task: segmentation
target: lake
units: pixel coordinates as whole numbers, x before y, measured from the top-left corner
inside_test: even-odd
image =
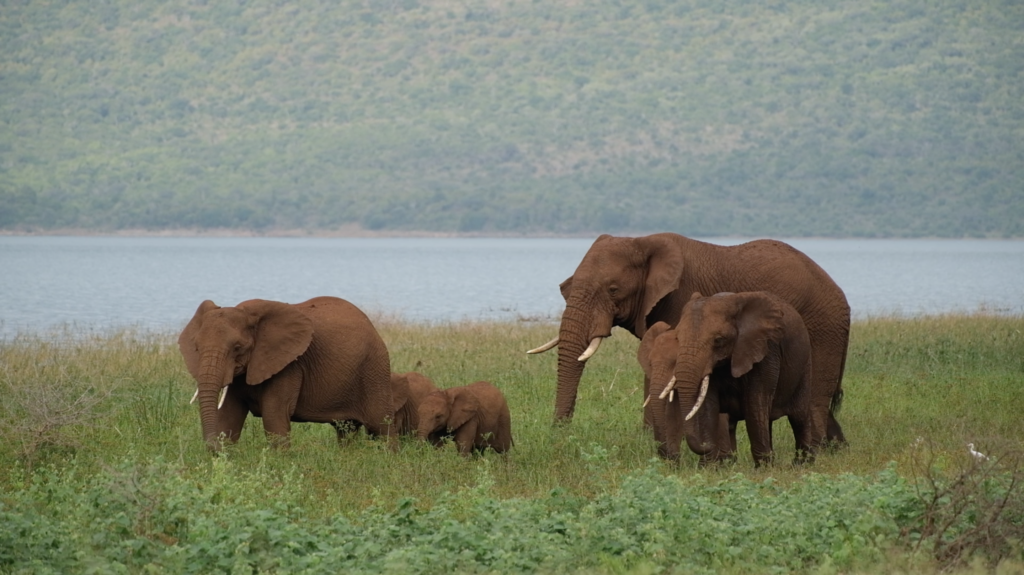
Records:
[[[366,311],[421,322],[495,319],[557,320],[564,306],[557,286],[573,272],[594,239],[490,238],[297,238],[0,236],[0,337],[10,338],[19,333],[44,334],[62,326],[100,331],[125,327],[177,333],[205,298],[225,307],[253,297],[296,303],[322,294],[343,297]],[[908,240],[796,239],[787,241],[819,263],[847,294],[855,319],[878,315],[913,315],[979,311],[1016,315],[1024,312],[1024,240]],[[741,243],[736,239],[707,239],[720,244]]]

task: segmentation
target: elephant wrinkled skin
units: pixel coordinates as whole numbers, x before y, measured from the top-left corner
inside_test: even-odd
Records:
[[[430,393],[420,402],[418,437],[437,446],[442,445],[445,435],[452,435],[461,455],[468,456],[473,450],[482,451],[489,447],[500,453],[506,452],[513,444],[510,411],[502,392],[490,382],[479,381],[466,386],[448,388]]]
[[[843,292],[823,269],[804,254],[785,243],[773,240],[757,240],[733,246],[714,245],[671,233],[662,233],[641,237],[614,237],[606,234],[597,238],[573,274],[559,286],[566,303],[557,338],[530,352],[539,352],[558,346],[557,390],[554,415],[556,422],[571,419],[575,409],[578,387],[585,363],[602,339],[611,336],[611,327],[620,326],[641,339],[650,325],[662,320],[673,327],[677,324],[684,305],[693,292],[709,293],[759,291],[771,292],[794,307],[803,319],[810,336],[815,388],[828,391],[835,405],[842,401],[841,381],[846,357],[850,323],[850,307]],[[827,437],[839,443],[846,443],[841,428],[833,417],[829,419]],[[644,421],[653,424],[649,406],[645,410]],[[644,398],[650,392],[645,378]]]
[[[189,372],[196,378],[203,437],[211,449],[219,449],[221,436],[228,442],[237,441],[248,413],[262,418],[266,433],[274,445],[287,446],[292,421],[332,423],[338,430],[339,439],[348,427],[364,425],[370,434],[387,436],[392,447],[397,446],[388,349],[364,312],[341,298],[319,297],[297,304],[255,299],[245,301],[234,307],[220,307],[206,299],[179,336],[178,344]]]

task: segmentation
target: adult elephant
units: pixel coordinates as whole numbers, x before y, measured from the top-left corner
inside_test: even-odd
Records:
[[[237,441],[248,413],[263,418],[264,428],[273,445],[287,446],[291,421],[333,423],[341,437],[348,427],[364,425],[370,434],[388,436],[390,445],[397,446],[388,351],[381,337],[365,314],[350,302],[334,297],[319,297],[297,304],[255,299],[242,302],[234,307],[220,307],[210,300],[203,301],[177,340],[187,367],[197,382],[196,398],[199,402],[203,437],[211,449],[219,449],[221,437],[228,442]]]
[[[558,346],[558,375],[555,405],[555,421],[570,420],[574,412],[579,382],[586,362],[597,350],[602,340],[610,336],[612,326],[620,326],[641,339],[648,327],[661,320],[674,327],[692,293],[767,291],[775,294],[796,308],[804,320],[810,335],[816,388],[833,390],[832,399],[837,408],[842,396],[841,381],[846,357],[850,323],[850,307],[843,292],[823,269],[808,257],[788,244],[773,240],[757,240],[734,246],[721,246],[695,240],[673,233],[661,233],[642,237],[614,237],[606,234],[597,238],[572,276],[559,285],[566,304],[561,320],[559,335],[550,342],[528,353],[539,353]],[[845,438],[837,421],[830,417],[827,438],[844,444]],[[654,423],[649,407],[645,409],[645,423]],[[649,394],[649,382],[645,379],[643,398]]]

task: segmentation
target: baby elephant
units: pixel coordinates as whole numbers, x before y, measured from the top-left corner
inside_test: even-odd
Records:
[[[507,403],[501,391],[489,382],[479,381],[470,385],[439,390],[429,394],[420,402],[418,416],[418,437],[431,442],[436,446],[442,445],[444,436],[453,435],[461,455],[468,456],[474,450],[482,451],[489,447],[500,453],[507,451],[513,444],[510,413]]]

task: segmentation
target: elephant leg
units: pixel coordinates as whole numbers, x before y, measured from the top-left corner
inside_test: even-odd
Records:
[[[291,417],[295,412],[299,391],[304,383],[302,373],[297,363],[293,363],[263,384],[259,399],[265,434],[272,447],[286,448],[290,447],[290,439]]]
[[[796,451],[793,464],[797,465],[813,463],[815,459],[815,447],[812,442],[812,435],[811,431],[813,426],[806,418],[795,415],[791,415],[787,417],[793,430],[796,446]]]
[[[811,360],[813,366],[812,387],[815,396],[812,401],[816,404],[821,401],[826,405],[831,403],[835,394],[839,391],[846,359],[849,336],[849,324],[844,327],[834,326],[822,326],[807,324],[812,343]],[[830,411],[823,431],[826,441],[840,445],[845,445],[847,441],[840,425]]]
[[[832,413],[829,412],[826,430],[826,440],[830,443],[839,446],[844,446],[848,444],[841,426]]]
[[[474,419],[470,419],[468,422],[456,430],[454,434],[454,440],[458,448],[460,455],[469,456],[475,448],[477,440],[478,422]]]
[[[772,436],[772,429],[770,417],[770,399],[755,393],[749,393],[745,399],[746,427],[751,446],[751,451],[756,467],[763,465],[771,465],[774,458]]]

